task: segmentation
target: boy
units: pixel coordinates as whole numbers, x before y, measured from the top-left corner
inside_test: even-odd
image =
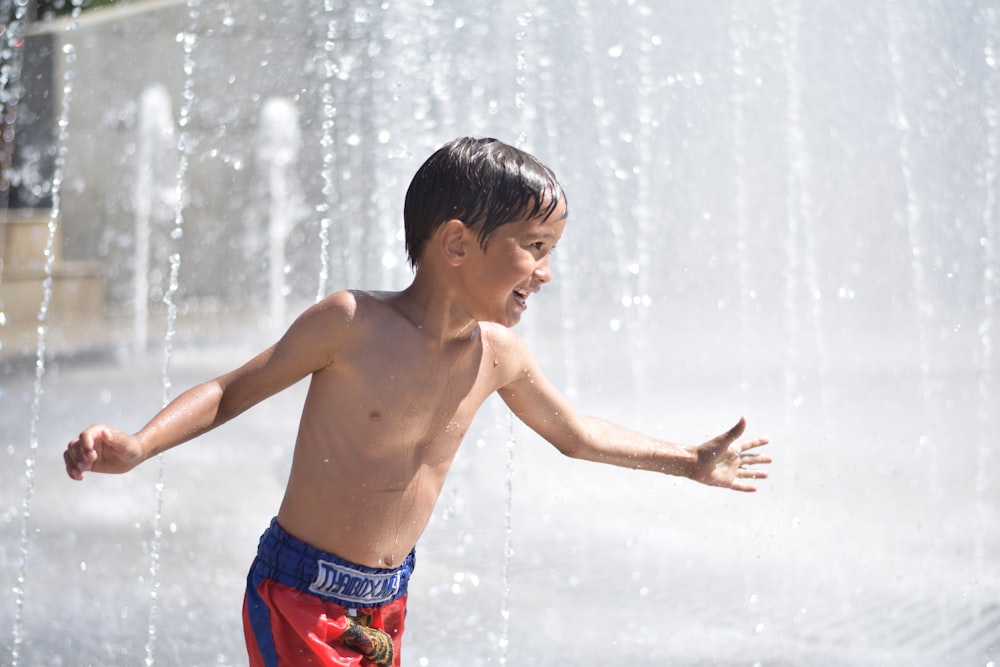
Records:
[[[70,442],[64,456],[68,474],[79,481],[87,471],[118,473],[221,424],[310,374],[311,380],[303,408],[287,487],[276,518],[262,537],[249,577],[244,607],[244,627],[251,664],[399,665],[408,579],[414,564],[414,546],[429,520],[451,462],[479,406],[497,391],[513,413],[567,456],[627,467],[658,471],[740,491],[755,491],[751,481],[767,477],[757,466],[771,460],[752,451],[768,441],[762,438],[737,443],[746,422],[699,446],[685,447],[660,441],[577,412],[545,378],[524,341],[512,332],[532,295],[551,279],[550,254],[567,224],[567,200],[554,174],[531,155],[493,139],[455,139],[433,154],[417,172],[407,192],[404,209],[406,248],[416,277],[401,293],[337,292],[306,310],[277,343],[238,369],[182,393],[133,436],[102,425],[91,426]]]

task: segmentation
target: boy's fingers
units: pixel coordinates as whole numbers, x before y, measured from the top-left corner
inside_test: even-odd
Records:
[[[95,436],[104,439],[108,438],[106,430],[102,429],[95,432],[91,429],[87,429],[69,443],[64,454],[64,459],[68,475],[73,479],[82,480],[84,472],[91,469],[93,464],[98,458],[98,454],[96,450]]]
[[[64,461],[66,469],[67,474],[71,477],[75,478],[75,469],[76,465],[69,447],[64,453]]]
[[[732,442],[741,436],[744,431],[746,426],[746,420],[742,416],[735,426],[734,426],[723,436],[725,440]]]
[[[97,431],[95,432],[89,429],[81,433],[79,440],[82,446],[88,451],[92,451],[95,447],[95,442],[96,438],[103,435],[103,431]]]
[[[64,453],[64,459],[66,466],[67,474],[72,478],[78,480],[82,479],[84,470],[86,469],[86,465],[82,458],[78,443],[71,443]]]
[[[740,444],[741,451],[746,451],[758,447],[763,446],[769,443],[769,439],[765,437],[761,437],[741,443]]]
[[[81,460],[91,461],[95,461],[98,457],[97,449],[99,444],[103,446],[108,445],[111,440],[111,435],[107,429],[102,428],[100,429],[89,429],[83,432],[78,439],[80,446],[80,450]]]
[[[713,450],[717,452],[727,449],[741,436],[745,429],[746,425],[745,419],[741,417],[737,424],[725,432],[717,436],[704,444],[710,445]]]

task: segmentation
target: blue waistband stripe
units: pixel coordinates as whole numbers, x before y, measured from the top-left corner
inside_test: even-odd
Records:
[[[285,531],[274,519],[261,537],[252,573],[256,579],[266,578],[334,602],[346,608],[363,608],[383,605],[401,597],[407,593],[408,582],[415,566],[415,553],[411,552],[401,565],[394,569],[378,569],[356,564],[308,545]]]

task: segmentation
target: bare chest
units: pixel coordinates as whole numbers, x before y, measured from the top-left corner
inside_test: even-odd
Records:
[[[376,463],[385,457],[396,457],[415,465],[445,463],[451,459],[481,404],[496,388],[492,364],[478,341],[465,347],[442,352],[400,340],[398,345],[359,346],[335,365],[314,377],[307,402],[313,428],[321,431],[326,442],[338,441]]]

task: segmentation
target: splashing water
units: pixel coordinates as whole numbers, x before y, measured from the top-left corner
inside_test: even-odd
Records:
[[[532,12],[524,11],[518,15],[517,20],[519,28],[516,34],[516,70],[514,104],[519,117],[523,118],[527,108],[526,87],[526,75],[528,68],[527,53],[525,44],[528,34],[527,30],[533,18]],[[515,146],[522,149],[526,147],[528,140],[527,130],[523,128],[518,133],[515,142]]]
[[[512,541],[513,537],[513,489],[515,440],[514,433],[514,415],[508,412],[508,436],[506,440],[506,495],[502,578],[501,627],[498,642],[499,655],[498,663],[506,666],[510,645],[510,601],[512,589],[510,571],[513,555]],[[533,17],[530,12],[525,11],[518,15],[517,20],[519,28],[516,34],[516,78],[514,100],[514,105],[520,117],[523,117],[527,102],[525,87],[528,58],[526,50],[527,30]],[[528,140],[527,131],[523,128],[518,134],[515,145],[523,150]]]
[[[803,385],[802,358],[804,344],[799,317],[798,299],[804,287],[814,315],[818,313],[819,303],[814,273],[809,266],[808,216],[812,214],[809,191],[809,169],[802,117],[802,103],[799,40],[801,21],[800,9],[796,0],[791,0],[786,8],[784,2],[776,2],[775,7],[784,37],[782,60],[787,89],[787,147],[789,166],[787,173],[787,233],[785,244],[786,271],[785,314],[789,341],[786,368],[786,407],[791,410],[802,406],[805,393]],[[792,411],[785,417],[788,425],[794,420]],[[819,325],[813,328],[818,334]]]
[[[37,342],[28,454],[25,461],[26,487],[22,502],[22,522],[20,546],[21,563],[19,569],[15,591],[15,616],[11,657],[11,667],[16,667],[20,656],[20,647],[23,642],[23,614],[27,585],[30,550],[29,530],[35,478],[35,461],[38,449],[38,429],[46,368],[46,339],[48,332],[48,313],[53,294],[53,277],[56,254],[55,244],[61,211],[61,197],[69,133],[69,118],[75,74],[76,48],[72,42],[67,42],[61,47],[66,69],[63,79],[61,110],[58,122],[57,152],[51,188],[52,204],[47,226],[47,235],[44,253],[43,295],[37,317]],[[70,25],[70,29],[76,28],[75,23]]]
[[[604,195],[606,219],[611,235],[612,247],[621,287],[615,311],[621,315],[610,320],[611,331],[620,332],[624,339],[622,344],[625,349],[634,350],[627,359],[631,382],[634,388],[644,387],[644,359],[648,358],[642,337],[638,335],[638,311],[649,305],[648,301],[644,304],[637,282],[638,275],[642,273],[642,269],[634,260],[626,244],[627,237],[639,236],[638,246],[644,245],[640,234],[631,234],[626,230],[624,218],[629,208],[623,205],[620,188],[608,186]],[[608,93],[598,73],[601,69],[599,63],[603,53],[594,40],[593,30],[584,30],[581,38],[584,51],[592,64],[588,69],[591,100],[598,118],[597,128],[598,138],[605,177],[609,181],[626,180],[628,176],[615,157],[620,154],[616,129],[610,118]],[[592,25],[594,21],[589,0],[579,0],[576,4],[576,11],[582,26]],[[610,57],[617,57],[619,47],[612,47]]]
[[[927,261],[925,257],[928,249],[924,233],[924,216],[915,180],[913,150],[916,132],[908,116],[904,100],[905,84],[904,59],[900,49],[902,22],[896,0],[886,0],[887,48],[893,87],[893,113],[899,137],[899,161],[904,193],[903,210],[897,214],[902,217],[909,248],[910,264],[919,360],[920,382],[924,404],[923,418],[929,423],[937,412],[932,391],[929,332],[929,324],[932,313],[931,301],[928,297]],[[932,435],[926,432],[916,443],[917,451],[930,462],[938,461],[937,445]],[[943,493],[935,475],[929,474],[926,481],[930,497],[939,500]],[[933,470],[936,466],[933,462],[928,469]]]
[[[750,332],[750,309],[753,297],[750,274],[750,262],[748,244],[750,234],[749,197],[747,190],[746,137],[746,98],[748,86],[745,59],[749,44],[749,26],[745,15],[738,3],[733,5],[730,18],[731,61],[734,80],[731,102],[733,110],[733,132],[734,204],[736,211],[736,231],[737,277],[740,306],[740,327],[743,352],[741,356],[741,387],[746,391],[749,387],[749,353],[747,342]]]
[[[170,237],[177,244],[183,237],[184,214],[189,158],[194,149],[194,143],[190,133],[189,125],[194,102],[194,75],[196,63],[194,57],[200,13],[200,0],[187,0],[189,24],[187,32],[179,36],[184,51],[183,68],[185,78],[179,122],[180,130],[178,144],[179,157],[175,183],[175,205],[174,226]],[[149,557],[149,570],[151,582],[147,640],[145,648],[145,662],[147,666],[153,665],[157,638],[158,597],[160,588],[159,569],[163,530],[163,500],[165,461],[161,454],[157,462],[157,476],[155,484],[155,507]],[[164,293],[163,300],[167,307],[162,373],[162,403],[164,407],[171,399],[171,367],[177,310],[174,298],[179,286],[181,259],[180,253],[176,252],[169,257],[170,267],[167,288]]]
[[[502,624],[498,645],[500,650],[499,665],[507,664],[508,654],[510,646],[510,620],[511,612],[510,603],[512,588],[510,573],[510,569],[514,554],[513,543],[513,497],[515,468],[514,463],[516,444],[514,433],[514,415],[508,412],[509,421],[508,428],[508,436],[505,444],[506,458],[505,477],[506,503],[505,510],[502,585],[503,595],[501,607],[501,614]]]
[[[993,567],[987,556],[986,534],[991,513],[989,496],[996,487],[990,472],[995,469],[994,440],[997,425],[996,416],[997,397],[993,371],[996,365],[994,343],[997,307],[1000,302],[1000,259],[996,247],[999,241],[996,227],[1000,212],[1000,121],[997,106],[1000,102],[1000,65],[997,61],[997,52],[1000,47],[1000,17],[995,7],[985,10],[986,32],[986,45],[983,53],[990,71],[985,85],[987,102],[984,109],[987,131],[982,171],[985,200],[982,211],[982,236],[980,240],[983,256],[980,309],[982,313],[978,331],[979,357],[977,365],[978,420],[980,437],[976,448],[975,509],[977,517],[977,527],[974,548],[974,569],[978,578],[986,578]],[[987,606],[977,604],[976,613],[979,617]]]
[[[322,83],[321,106],[322,130],[320,144],[322,151],[322,162],[321,173],[323,185],[321,192],[323,200],[316,208],[321,215],[319,235],[320,268],[315,301],[319,301],[326,295],[330,276],[330,230],[336,194],[334,136],[337,113],[334,85],[337,69],[333,55],[337,46],[337,29],[338,23],[335,12],[336,7],[333,0],[324,0],[323,9],[326,27],[324,38],[321,42],[321,58]]]

